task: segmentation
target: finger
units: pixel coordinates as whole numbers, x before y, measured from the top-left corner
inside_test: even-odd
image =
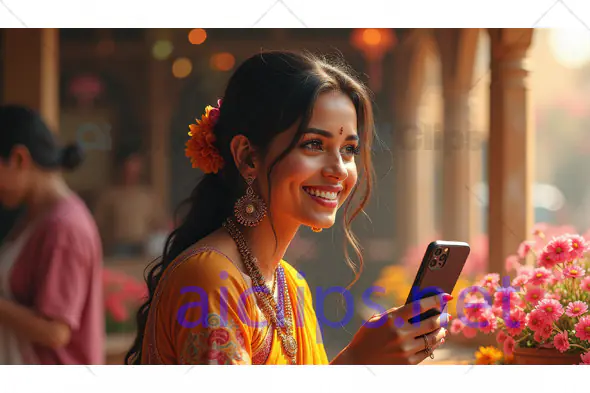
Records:
[[[441,346],[445,342],[445,338],[443,336],[439,341],[435,342],[437,343],[429,349],[424,349],[408,357],[408,364],[410,364],[414,365],[419,364],[428,358],[430,358],[434,351]]]
[[[451,295],[447,294],[441,294],[428,297],[412,302],[398,309],[394,312],[399,316],[405,319],[409,319],[420,314],[424,313],[429,310],[433,309],[440,310],[442,301],[447,302],[452,299]]]
[[[409,336],[412,337],[417,337],[425,335],[437,330],[441,327],[442,318],[446,318],[441,315],[432,316],[422,321],[417,322],[413,324],[407,323],[398,330],[398,335],[405,337]]]
[[[447,330],[442,327],[428,334],[413,338],[406,341],[402,344],[403,351],[409,355],[413,355],[419,352],[424,350],[428,347],[433,348],[441,339],[445,338],[447,334]]]

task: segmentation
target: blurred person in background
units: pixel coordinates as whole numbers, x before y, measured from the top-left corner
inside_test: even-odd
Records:
[[[337,210],[344,205],[344,227],[349,245],[355,250],[362,269],[362,254],[350,228],[351,220],[361,212],[370,195],[372,173],[371,146],[374,130],[372,107],[369,92],[340,61],[330,63],[314,56],[294,52],[272,51],[258,53],[244,62],[231,77],[222,100],[216,107],[208,106],[197,124],[191,125],[186,154],[205,174],[188,200],[190,209],[181,225],[172,232],[162,257],[147,275],[149,298],[137,314],[138,336],[126,359],[126,364],[329,364],[307,281],[282,258],[301,225],[317,231],[334,226]],[[420,323],[409,323],[418,310],[443,309],[442,301],[449,301],[449,294],[424,298],[419,303],[377,312],[354,336],[348,346],[332,360],[330,364],[419,364],[444,342],[446,314],[431,317]],[[354,270],[355,261],[346,259]]]
[[[143,182],[144,159],[137,149],[123,149],[117,154],[115,167],[120,175],[117,184],[104,192],[99,197],[94,213],[101,235],[106,254],[115,257],[135,257],[150,254],[150,242],[157,241],[159,232],[168,230],[166,213],[152,189]]]
[[[82,162],[82,152],[76,144],[61,148],[39,114],[25,107],[8,105],[0,107],[0,204],[8,210],[23,205],[27,210],[12,227],[0,249],[0,364],[47,364],[58,365],[81,364],[104,364],[104,319],[101,272],[102,266],[102,253],[100,239],[94,220],[83,202],[67,185],[60,171],[74,169]]]

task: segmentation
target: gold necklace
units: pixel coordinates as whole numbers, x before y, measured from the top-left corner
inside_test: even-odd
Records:
[[[275,272],[276,276],[275,283],[281,280],[284,315],[283,323],[280,322],[277,316],[278,307],[274,298],[274,291],[270,294],[266,291],[255,291],[259,306],[266,318],[274,327],[280,340],[284,352],[292,364],[296,364],[296,358],[298,346],[293,334],[292,310],[290,297],[287,289],[285,276],[282,268],[280,265]],[[260,288],[264,287],[268,288],[258,266],[257,258],[253,256],[243,236],[233,221],[228,218],[223,224],[223,226],[235,242],[243,260],[249,276],[253,282],[254,286]]]

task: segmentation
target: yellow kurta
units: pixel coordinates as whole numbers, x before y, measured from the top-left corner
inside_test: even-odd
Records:
[[[257,306],[255,295],[234,263],[220,251],[210,247],[201,247],[184,253],[167,268],[159,284],[150,309],[143,345],[142,364],[290,364],[282,349],[279,339],[271,324],[267,323],[261,311]],[[311,292],[303,277],[285,261],[281,261],[294,313],[294,335],[298,344],[297,365],[329,364],[312,302]]]

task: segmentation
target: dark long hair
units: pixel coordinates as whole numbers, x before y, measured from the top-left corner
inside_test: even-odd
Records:
[[[0,157],[8,158],[15,146],[21,145],[27,148],[32,159],[39,167],[48,170],[74,170],[83,162],[84,154],[82,147],[77,143],[73,143],[64,147],[60,146],[57,139],[39,113],[31,108],[19,105],[0,105],[0,149]]]
[[[126,357],[126,364],[141,364],[143,338],[150,307],[155,291],[165,269],[185,250],[220,227],[225,219],[233,214],[233,204],[245,191],[244,182],[233,162],[229,143],[238,134],[246,136],[251,144],[262,154],[266,154],[270,141],[300,120],[297,133],[287,149],[272,163],[267,174],[270,189],[270,176],[274,166],[294,148],[309,123],[316,99],[322,93],[329,91],[341,91],[351,98],[357,111],[358,127],[361,144],[360,177],[363,190],[356,208],[351,207],[359,189],[359,183],[355,186],[345,206],[343,218],[346,238],[359,259],[359,267],[352,260],[345,245],[346,261],[356,273],[356,281],[361,270],[363,261],[360,247],[350,228],[351,221],[362,211],[370,196],[373,173],[370,153],[374,132],[373,112],[369,92],[354,76],[351,70],[339,59],[332,61],[306,53],[286,51],[266,51],[255,55],[247,60],[238,68],[230,79],[224,95],[219,117],[214,130],[217,140],[215,144],[227,165],[217,174],[208,174],[203,177],[184,204],[190,207],[183,221],[169,236],[162,256],[148,273],[146,279],[150,296],[137,312],[137,337]]]

